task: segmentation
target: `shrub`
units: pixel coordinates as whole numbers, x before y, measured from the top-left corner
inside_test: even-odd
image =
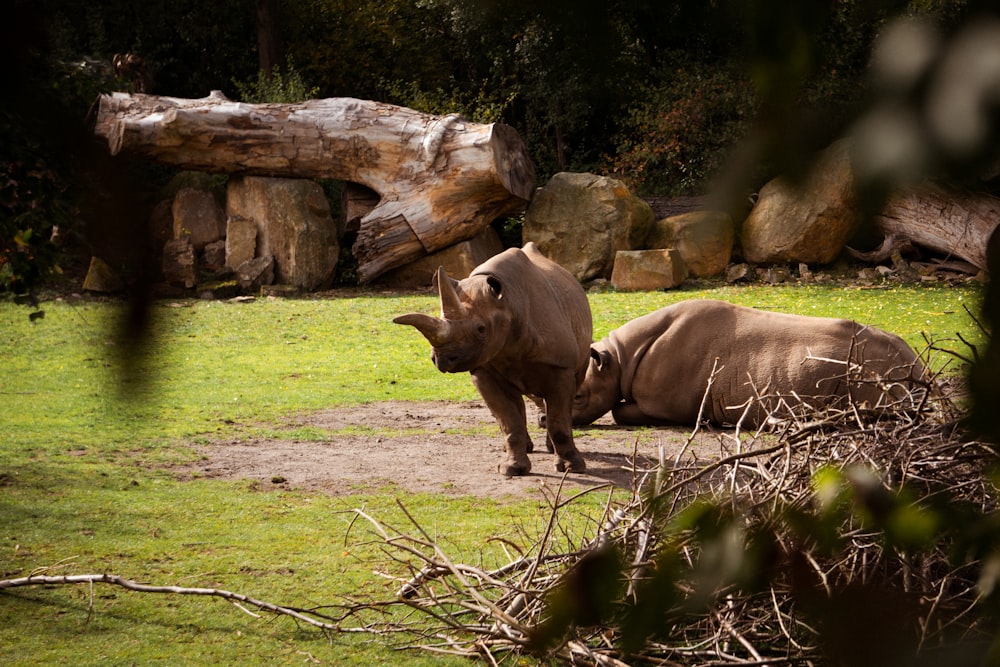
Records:
[[[663,82],[645,87],[638,103],[631,107],[616,137],[617,155],[608,157],[611,170],[639,194],[675,195],[700,194],[704,183],[721,165],[729,148],[746,133],[752,118],[754,103],[751,81],[730,69],[713,69],[700,64],[683,62],[667,75],[655,79]]]
[[[0,160],[0,292],[28,293],[59,269],[59,252],[53,240],[57,235],[65,238],[77,236],[83,227],[78,210],[78,197],[84,189],[80,148],[86,131],[87,110],[99,93],[113,87],[115,80],[107,64],[86,60],[75,62],[48,61],[38,57],[33,63],[39,76],[18,81],[10,95],[14,102],[0,111],[0,135],[7,137],[9,143]]]
[[[241,101],[249,103],[294,103],[313,98],[318,94],[318,88],[309,86],[294,65],[293,61],[290,56],[286,61],[285,70],[275,65],[270,72],[259,71],[255,80],[247,82],[233,81]]]

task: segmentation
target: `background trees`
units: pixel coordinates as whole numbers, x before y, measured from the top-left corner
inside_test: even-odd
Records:
[[[15,101],[0,113],[0,131],[12,138],[0,158],[1,225],[0,286],[17,289],[29,279],[17,260],[43,261],[44,247],[28,247],[50,237],[53,223],[68,234],[84,214],[74,193],[90,166],[82,165],[86,112],[98,89],[129,87],[130,80],[116,80],[110,64],[115,53],[140,55],[152,74],[152,93],[199,98],[218,88],[234,99],[257,87],[259,72],[267,80],[275,66],[320,98],[348,96],[385,101],[437,113],[460,112],[481,123],[501,120],[515,127],[529,146],[541,182],[560,170],[614,173],[643,195],[701,194],[740,141],[752,139],[751,159],[737,167],[751,189],[773,174],[801,162],[804,152],[834,137],[864,102],[864,78],[872,41],[888,17],[907,12],[931,13],[950,26],[982,9],[970,0],[799,0],[720,0],[708,4],[699,0],[554,0],[544,3],[513,0],[226,0],[211,3],[177,0],[87,2],[83,0],[13,0],[15,19],[2,27],[8,64],[5,85]]]

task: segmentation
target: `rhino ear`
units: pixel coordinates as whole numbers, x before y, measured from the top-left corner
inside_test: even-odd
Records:
[[[500,299],[502,296],[503,286],[500,280],[494,276],[487,276],[487,284],[495,298]]]
[[[610,360],[610,354],[605,350],[598,349],[594,347],[590,347],[590,357],[595,363],[598,371],[603,371]]]

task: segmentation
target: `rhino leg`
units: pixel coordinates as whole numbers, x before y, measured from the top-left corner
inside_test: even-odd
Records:
[[[527,455],[533,448],[527,429],[527,419],[524,401],[520,392],[511,384],[484,368],[480,368],[471,373],[474,384],[499,425],[505,438],[506,450],[506,458],[498,465],[498,471],[507,476],[519,476],[528,474],[531,469],[531,462]]]
[[[540,428],[545,429],[546,427],[546,423],[545,402],[543,398],[539,396],[532,395],[528,396],[537,407],[539,411],[537,419],[537,423]],[[551,444],[547,438],[546,445],[550,454],[553,450]],[[533,451],[529,448],[529,452]]]
[[[547,436],[546,445],[550,452],[554,451],[557,457],[556,470],[560,472],[583,472],[586,468],[585,460],[575,445],[572,432],[572,419],[573,397],[576,385],[574,375],[568,370],[568,377],[549,393],[545,401],[545,407]]]

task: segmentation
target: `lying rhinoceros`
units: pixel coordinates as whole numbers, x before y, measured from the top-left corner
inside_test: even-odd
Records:
[[[875,409],[907,394],[910,387],[924,383],[926,371],[916,354],[902,339],[890,333],[847,320],[767,312],[713,300],[690,300],[668,306],[626,323],[592,346],[588,372],[574,399],[574,425],[589,424],[611,410],[616,423],[631,425],[694,425],[699,418],[720,425],[760,426],[770,414],[788,416],[788,406],[830,407],[851,400]]]
[[[587,466],[575,446],[571,426],[573,396],[587,369],[593,325],[588,301],[580,283],[565,269],[543,256],[531,242],[522,249],[511,248],[483,263],[461,282],[449,278],[443,268],[439,268],[434,280],[440,296],[441,318],[415,313],[395,317],[395,323],[415,326],[431,342],[433,363],[441,372],[470,372],[475,385],[506,436],[507,458],[498,468],[507,476],[527,474],[532,466],[527,455],[533,448],[527,429],[524,395],[544,401],[548,450],[557,453],[557,471],[581,472]]]

